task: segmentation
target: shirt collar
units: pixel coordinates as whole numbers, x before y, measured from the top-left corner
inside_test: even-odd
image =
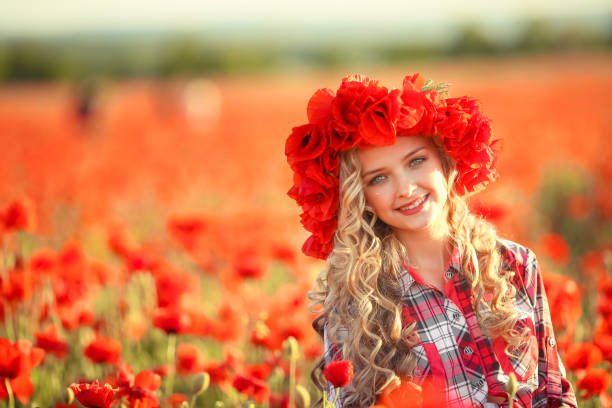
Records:
[[[416,270],[408,265],[403,264],[400,273],[400,283],[402,294],[406,294],[408,290],[415,282],[423,284],[424,282]],[[454,246],[451,254],[444,268],[444,273],[445,281],[452,279],[456,272],[461,271],[462,257],[460,249]]]

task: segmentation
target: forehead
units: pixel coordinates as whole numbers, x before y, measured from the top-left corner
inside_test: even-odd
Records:
[[[404,136],[396,138],[396,142],[392,145],[362,148],[357,149],[357,154],[362,168],[362,172],[366,172],[378,168],[384,167],[397,161],[403,160],[406,155],[416,150],[420,149],[433,150],[433,146],[429,138],[421,136]]]

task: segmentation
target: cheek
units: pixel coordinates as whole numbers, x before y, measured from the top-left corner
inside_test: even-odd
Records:
[[[368,191],[364,195],[367,203],[373,208],[375,212],[379,213],[382,210],[387,206],[390,205],[389,196],[388,192],[386,192],[384,188],[376,188],[378,189]]]

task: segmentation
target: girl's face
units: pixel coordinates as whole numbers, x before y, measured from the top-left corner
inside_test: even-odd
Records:
[[[443,217],[445,204],[447,200],[447,182],[437,150],[428,138],[419,136],[397,137],[395,145],[358,149],[357,154],[362,168],[361,172],[365,198],[375,214],[401,237],[418,232],[428,232],[433,233],[436,228],[445,224]]]

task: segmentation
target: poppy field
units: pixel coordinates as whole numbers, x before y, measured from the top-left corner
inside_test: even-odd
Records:
[[[306,122],[306,102],[318,87],[336,88],[346,72],[329,70],[160,80],[146,79],[114,81],[97,78],[81,83],[0,83],[0,229],[0,407],[135,407],[309,407],[322,397],[310,382],[310,369],[324,347],[313,329],[307,294],[325,263],[305,257],[299,250],[307,235],[300,227],[298,207],[286,194],[292,182],[283,147],[291,128]],[[494,223],[500,236],[533,248],[541,265],[560,352],[581,407],[611,407],[612,339],[612,155],[609,143],[612,127],[609,97],[612,92],[611,55],[568,55],[420,62],[410,66],[377,67],[363,73],[398,88],[404,75],[419,71],[427,78],[450,83],[450,96],[468,94],[479,99],[503,145],[497,166],[501,178],[468,202],[472,210]],[[419,406],[433,406],[425,388],[409,391]],[[341,387],[352,375],[346,367],[333,372]],[[386,396],[378,406],[401,407],[403,398]]]

